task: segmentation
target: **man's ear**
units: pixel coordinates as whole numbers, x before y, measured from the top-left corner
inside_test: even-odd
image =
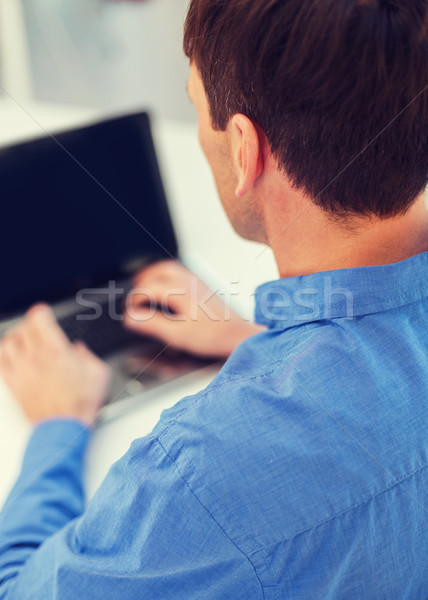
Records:
[[[233,157],[235,171],[238,176],[238,184],[235,191],[236,197],[242,197],[253,188],[258,177],[263,172],[264,164],[263,151],[257,128],[251,120],[242,114],[237,114],[232,117],[230,125],[232,157]]]

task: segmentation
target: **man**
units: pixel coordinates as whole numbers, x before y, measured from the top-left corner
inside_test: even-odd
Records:
[[[175,599],[424,599],[428,588],[428,399],[428,215],[422,194],[427,183],[428,134],[428,2],[400,0],[192,0],[186,22],[185,49],[191,61],[189,92],[198,112],[200,142],[213,171],[222,203],[235,229],[245,237],[271,245],[282,279],[259,288],[257,306],[258,331],[234,317],[230,323],[191,322],[188,295],[171,306],[180,319],[161,313],[146,321],[147,308],[135,306],[127,326],[204,354],[233,354],[208,388],[164,413],[151,435],[134,442],[126,456],[113,467],[89,507],[83,508],[81,474],[88,429],[104,396],[108,376],[104,366],[83,347],[69,344],[45,307],[36,307],[2,345],[1,372],[29,417],[38,424],[31,438],[20,477],[2,515],[0,526],[0,599],[132,598]],[[169,287],[189,287],[193,276],[174,262],[155,264],[142,273],[138,285],[162,299]]]

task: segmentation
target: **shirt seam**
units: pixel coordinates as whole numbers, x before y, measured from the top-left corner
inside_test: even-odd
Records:
[[[213,386],[209,386],[204,390],[196,394],[191,402],[190,402],[185,406],[168,422],[164,426],[158,435],[160,437],[164,434],[168,434],[170,430],[177,424],[177,420],[186,413],[196,404],[204,399],[211,394],[231,385],[248,382],[256,381],[268,377],[277,371],[286,361],[290,360],[290,356],[287,355],[286,357],[275,360],[275,366],[268,371],[259,375],[244,377],[236,377],[219,383]],[[300,340],[297,336],[288,349],[288,352],[292,352],[300,341]]]
[[[387,487],[357,503],[352,505],[341,511],[332,515],[329,517],[317,522],[309,527],[296,532],[287,537],[276,540],[263,547],[266,549],[279,544],[292,541],[297,537],[306,533],[308,533],[325,524],[332,520],[340,518],[347,513],[357,509],[380,496],[391,490],[405,481],[411,478],[428,467],[428,463],[419,467],[395,481]],[[249,556],[259,551],[260,550],[254,550],[249,555]]]
[[[428,463],[418,467],[409,473],[392,482],[390,485],[376,493],[334,514],[288,536],[271,542],[270,544],[260,545],[247,554],[228,534],[224,528],[195,492],[189,483],[182,474],[176,462],[172,457],[159,439],[156,437],[152,439],[159,445],[163,452],[171,461],[180,477],[198,503],[203,507],[210,517],[217,525],[227,538],[248,561],[252,567],[263,592],[265,598],[264,591],[266,587],[278,593],[278,584],[265,551],[274,546],[292,541],[299,536],[308,533],[329,522],[340,518],[344,515],[359,508],[403,483],[428,467]],[[275,583],[272,585],[264,586],[260,579],[256,567],[250,557],[261,552],[264,554],[265,561]],[[224,506],[222,502],[207,484],[205,487],[216,500]],[[192,463],[186,459],[187,464],[191,467],[192,471],[196,474],[196,469]],[[235,517],[231,514],[238,527],[245,533],[245,531]]]
[[[380,300],[378,303],[374,302],[361,304],[357,303],[360,308],[364,308],[374,306],[378,304],[388,303],[389,304],[396,301],[405,299],[409,297],[414,297],[416,292],[423,292],[425,295],[422,297],[426,297],[426,292],[421,285],[416,285],[418,286],[413,287],[410,292],[404,292],[398,295],[395,295],[391,297]],[[420,301],[422,298],[414,298],[410,303],[414,303]],[[424,282],[425,280],[420,279]]]
[[[166,423],[159,435],[164,433],[168,433],[170,429],[176,425],[176,420],[189,411],[194,405],[203,400],[212,393],[222,389],[224,387],[234,384],[258,380],[270,376],[275,372],[276,368],[273,368],[265,373],[255,376],[232,379],[220,383],[215,386],[206,388],[203,392],[197,393],[193,400],[181,409],[180,412],[175,415],[172,420]]]
[[[229,535],[221,524],[214,516],[206,505],[202,501],[192,488],[189,483],[182,474],[176,462],[164,446],[159,438],[155,437],[154,441],[158,443],[163,452],[171,461],[180,477],[192,495],[203,508],[209,516],[216,524],[218,528],[222,531],[225,536],[249,563],[254,571],[254,572],[263,594],[263,598],[265,598],[265,592],[264,594],[265,587],[260,579],[257,569],[249,556],[264,550],[263,546],[249,554],[245,553]],[[276,580],[274,586],[267,586],[271,590],[278,592],[278,583]],[[187,462],[195,473],[196,471],[192,463]]]
[[[428,298],[422,285],[419,284],[410,291],[391,297],[380,300],[378,302],[364,303],[358,303],[353,304],[353,317],[361,317],[379,313],[397,308],[401,308],[404,304],[400,304],[390,307],[384,307],[384,305],[405,300],[406,304],[413,304]],[[273,324],[273,328],[282,329],[286,330],[295,327],[315,322],[335,320],[336,319],[347,318],[347,315],[337,309],[331,308],[331,312],[328,318],[322,315],[318,319],[304,320],[298,323],[283,324],[279,323],[277,319],[266,319],[263,324]],[[276,317],[283,315],[287,317],[287,312],[278,307],[273,306],[270,310],[276,312]],[[422,292],[422,298],[415,298],[415,292]],[[405,299],[409,297],[414,297],[410,302]],[[355,314],[362,311],[371,311],[360,314]],[[423,282],[422,278],[420,281]]]

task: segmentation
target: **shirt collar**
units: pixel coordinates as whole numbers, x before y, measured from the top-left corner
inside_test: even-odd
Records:
[[[347,318],[351,320],[355,317],[385,311],[428,298],[428,251],[394,264],[329,271],[282,279],[261,285],[256,292],[256,322],[269,327],[285,329],[306,323],[327,319]]]

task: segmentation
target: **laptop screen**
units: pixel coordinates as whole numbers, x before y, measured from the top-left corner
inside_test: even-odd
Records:
[[[65,298],[85,287],[100,285],[110,280],[129,276],[146,260],[176,257],[177,246],[154,151],[148,116],[141,113],[109,120],[76,130],[6,148],[0,148],[1,231],[0,240],[1,271],[0,316],[4,317],[27,308],[37,301],[51,302]]]

